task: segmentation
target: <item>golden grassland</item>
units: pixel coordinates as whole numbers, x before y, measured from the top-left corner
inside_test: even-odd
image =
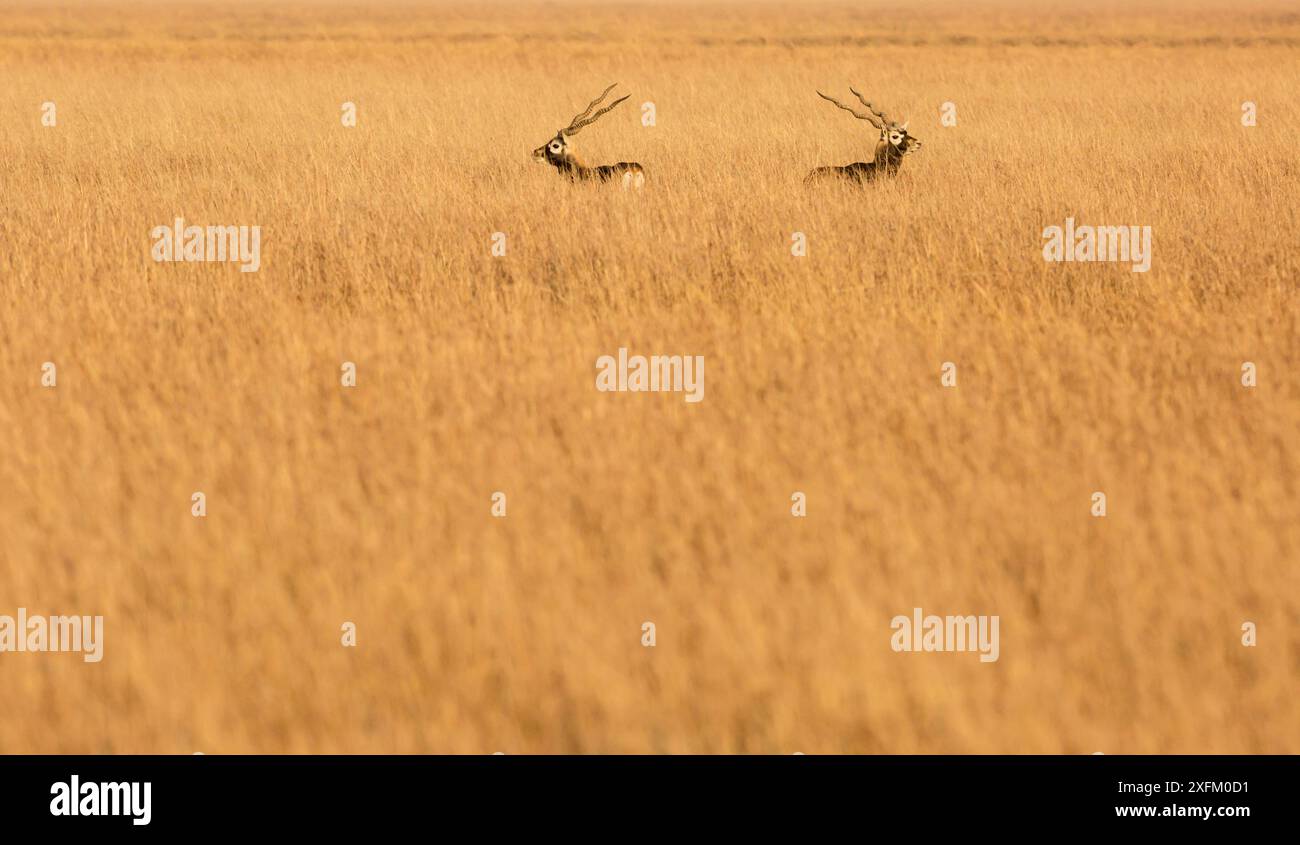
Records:
[[[1066,14],[1035,3],[400,4],[280,3],[0,5],[0,612],[104,614],[105,660],[92,665],[71,654],[0,654],[0,752],[486,752],[1005,753],[1300,752],[1300,366],[1299,17],[1282,3],[1207,3],[1117,4]],[[850,83],[899,116],[926,145],[895,181],[862,189],[800,184],[809,167],[867,159],[875,137],[813,92],[847,95]],[[527,155],[611,81],[634,98],[573,140],[588,163],[641,160],[649,176],[643,192],[567,184]],[[151,261],[149,229],[179,216],[191,223],[263,226],[262,270]],[[1153,269],[1043,262],[1041,231],[1065,220],[1153,226]],[[1001,659],[891,651],[889,620],[918,606],[937,614],[1000,614]],[[595,359],[618,350],[706,356],[706,398],[595,392]],[[942,362],[958,364],[957,389],[939,386]],[[341,362],[357,362],[358,386],[340,387]],[[358,648],[339,645],[343,621],[357,623]],[[39,386],[44,361],[58,364],[57,388]],[[808,494],[807,518],[790,516],[792,492]],[[496,490],[509,495],[505,520],[488,513]],[[1109,515],[1090,516],[1092,492],[1108,494]],[[1240,386],[1242,362],[1258,365],[1258,387]],[[1244,100],[1258,103],[1258,126],[1240,125]],[[190,516],[192,492],[207,493],[208,516]],[[358,104],[358,126],[340,125],[342,102]],[[657,647],[640,646],[642,622],[657,624]],[[1258,647],[1240,644],[1244,621],[1258,624]],[[57,127],[40,125],[44,101],[57,103]],[[958,125],[939,125],[943,102],[956,103]],[[492,233],[507,234],[507,256],[490,256]],[[794,231],[808,235],[808,256],[790,254]]]

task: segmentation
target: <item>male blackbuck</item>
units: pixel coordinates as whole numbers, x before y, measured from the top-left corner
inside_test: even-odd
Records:
[[[644,182],[644,170],[638,162],[620,162],[610,165],[589,167],[581,163],[570,149],[567,140],[627,99],[631,95],[625,95],[593,113],[593,111],[618,84],[611,85],[582,112],[573,118],[568,127],[562,129],[546,144],[533,151],[534,159],[554,166],[560,174],[574,181],[592,181],[607,182],[620,177],[625,188],[630,186],[640,188]]]
[[[841,166],[818,167],[809,173],[804,182],[812,181],[821,177],[830,177],[847,179],[860,183],[872,180],[880,176],[894,176],[898,172],[904,156],[919,151],[922,142],[909,134],[907,122],[900,124],[892,120],[883,112],[878,110],[855,89],[849,89],[867,109],[867,113],[860,112],[819,91],[818,95],[851,114],[858,119],[868,121],[880,131],[873,160],[869,162],[859,162]]]

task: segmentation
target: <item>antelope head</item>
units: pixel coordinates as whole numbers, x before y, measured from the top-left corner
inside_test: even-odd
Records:
[[[593,111],[618,84],[611,85],[597,98],[590,103],[583,112],[575,116],[567,127],[559,130],[553,138],[533,151],[532,156],[539,163],[547,163],[560,167],[573,164],[575,160],[569,149],[568,139],[630,97],[625,95],[594,112]]]
[[[878,110],[855,89],[849,89],[867,110],[865,114],[819,91],[818,95],[851,114],[858,119],[870,122],[880,133],[880,141],[886,144],[899,155],[904,155],[917,152],[923,147],[921,141],[908,133],[908,122],[899,123],[891,119],[882,111]]]

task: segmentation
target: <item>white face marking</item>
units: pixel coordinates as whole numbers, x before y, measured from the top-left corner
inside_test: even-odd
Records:
[[[898,146],[902,141],[904,137],[903,133],[897,130],[890,130],[888,138],[891,145]]]
[[[564,146],[558,139],[550,142],[548,148],[551,153],[558,155],[564,150]]]

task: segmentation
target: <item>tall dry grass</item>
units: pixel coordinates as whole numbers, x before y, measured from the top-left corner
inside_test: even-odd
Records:
[[[1065,15],[1034,4],[315,4],[311,3],[4,5],[0,35],[0,612],[103,613],[108,641],[99,665],[68,655],[0,654],[0,752],[1300,752],[1300,581],[1297,143],[1300,19],[1281,2],[1200,6],[1114,4]],[[809,167],[865,159],[875,141],[863,126],[814,95],[854,84],[902,116],[926,145],[895,181],[859,191],[799,184]],[[650,175],[642,193],[564,184],[527,154],[613,80],[634,98],[574,140],[589,163],[639,159]],[[148,230],[179,216],[193,223],[262,225],[262,270],[151,262]],[[595,392],[594,360],[618,349],[706,356],[706,399]],[[1065,219],[1154,227],[1153,269],[1043,262],[1040,231]],[[1001,615],[1001,658],[892,652],[889,620],[918,606],[935,613]],[[943,361],[959,365],[958,389],[939,387]],[[1241,101],[1259,103],[1259,126],[1240,126]],[[341,362],[357,362],[358,387],[339,386]],[[1242,361],[1258,364],[1258,388],[1239,385]],[[508,493],[508,517],[491,518],[489,495]],[[341,102],[358,103],[359,126],[340,126]],[[358,624],[358,648],[340,647],[343,621]],[[44,361],[58,364],[58,388],[39,386]],[[41,102],[57,103],[58,127],[40,126]],[[208,517],[190,516],[191,492],[207,493]],[[808,517],[789,515],[794,490],[807,492]],[[1088,513],[1096,490],[1110,497],[1106,519]],[[790,256],[793,231],[809,236],[808,257]],[[1240,645],[1242,622],[1258,624],[1259,646]],[[939,126],[942,102],[957,104],[958,126]],[[657,647],[640,646],[642,622],[657,624]],[[657,126],[639,124],[643,101],[657,104]],[[488,252],[496,231],[508,235],[505,259]]]

